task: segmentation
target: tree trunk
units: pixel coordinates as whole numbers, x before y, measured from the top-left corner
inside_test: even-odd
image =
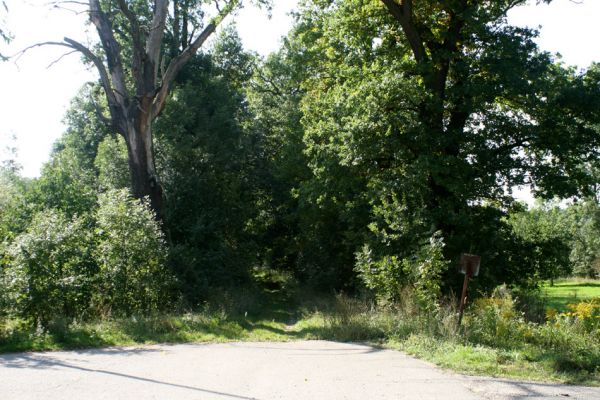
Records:
[[[163,214],[162,187],[157,175],[154,157],[151,121],[146,116],[150,114],[139,109],[133,123],[128,123],[125,138],[127,143],[129,164],[131,176],[133,195],[137,198],[149,197],[151,208],[154,212],[157,220],[162,220]]]

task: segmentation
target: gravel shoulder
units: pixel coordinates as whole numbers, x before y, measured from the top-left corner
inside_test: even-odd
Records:
[[[277,399],[361,399],[424,399],[464,400],[479,399],[563,399],[600,400],[600,388],[526,382],[480,377],[469,377],[447,372],[397,351],[379,349],[364,345],[321,341],[280,342],[160,345],[131,348],[112,348],[93,350],[39,353],[24,353],[0,355],[0,392],[5,400],[33,400],[162,399],[193,400],[248,399],[264,400]]]

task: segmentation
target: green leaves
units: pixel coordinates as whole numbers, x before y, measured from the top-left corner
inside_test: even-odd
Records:
[[[537,279],[553,279],[569,275],[573,269],[569,259],[569,254],[571,250],[572,225],[568,217],[568,212],[551,203],[545,206],[526,211],[512,213],[508,219],[515,235],[523,240],[528,248],[527,261],[529,265],[529,275]]]
[[[9,251],[10,262],[2,273],[9,297],[8,307],[24,318],[47,329],[57,316],[69,319],[81,319],[88,314],[96,270],[91,251],[93,247],[93,239],[90,233],[90,219],[76,217],[70,220],[55,210],[45,210],[35,215],[28,227],[27,231],[17,237],[11,245]]]
[[[554,64],[549,55],[539,51],[534,43],[535,31],[506,25],[505,11],[519,2],[475,2],[429,1],[418,2],[397,12],[377,1],[350,0],[341,2],[308,1],[302,4],[297,23],[286,44],[289,63],[302,67],[301,84],[304,94],[301,101],[305,151],[313,176],[303,184],[305,201],[340,221],[336,237],[351,238],[347,246],[360,254],[366,247],[373,265],[381,265],[382,270],[401,270],[399,260],[413,258],[424,240],[440,229],[445,240],[444,257],[454,261],[460,253],[476,247],[489,264],[480,282],[486,287],[496,280],[525,282],[523,270],[517,264],[526,258],[527,246],[511,236],[511,228],[501,219],[513,200],[506,189],[518,184],[535,183],[540,193],[567,195],[585,192],[593,179],[585,166],[597,162],[598,126],[593,108],[600,97],[594,68],[583,75]],[[443,274],[447,285],[454,281],[448,268]],[[359,257],[358,264],[367,262]]]
[[[99,269],[98,282],[99,287],[94,294],[94,306],[103,312],[116,315],[148,314],[168,306],[174,281],[166,266],[167,256],[167,246],[162,232],[148,204],[132,198],[127,190],[111,190],[99,196],[99,205],[96,215],[97,226],[96,227],[97,243],[94,254]]]
[[[435,232],[427,242],[421,244],[414,255],[402,259],[394,255],[385,256],[378,259],[373,259],[373,253],[368,245],[364,246],[361,252],[357,253],[356,271],[369,289],[373,290],[380,301],[387,302],[401,302],[404,288],[409,285],[414,287],[418,305],[426,312],[430,313],[436,311],[441,294],[443,273],[447,269],[449,261],[445,259],[443,252],[445,244],[440,232]]]
[[[107,137],[98,145],[97,155],[94,161],[94,165],[98,172],[98,185],[100,190],[115,189],[120,189],[129,188],[131,179],[128,164],[127,146],[124,140],[121,136]]]
[[[174,280],[166,266],[167,248],[162,232],[148,206],[133,199],[126,190],[111,190],[101,195],[96,213],[69,217],[57,210],[47,209],[36,213],[25,231],[17,236],[9,246],[0,271],[0,284],[3,294],[0,301],[3,311],[18,315],[35,325],[47,329],[65,319],[67,323],[100,316],[116,315],[147,314],[166,307],[171,303]]]

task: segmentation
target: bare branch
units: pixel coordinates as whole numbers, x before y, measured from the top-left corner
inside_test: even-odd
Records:
[[[222,11],[219,5],[219,4],[218,0],[213,0],[213,2],[215,6],[215,7],[220,14]]]
[[[55,1],[51,1],[45,4],[48,6],[51,6],[57,8],[62,8],[63,5],[73,5],[88,6],[88,3],[84,2],[85,1],[65,0],[57,0]]]
[[[24,54],[28,52],[28,51],[38,47],[47,46],[60,46],[72,48],[72,47],[67,44],[63,42],[62,42],[46,41],[48,42],[43,42],[34,44],[27,47],[23,49],[11,56],[10,57],[10,58],[14,58],[14,62],[17,63]]]
[[[105,53],[109,71],[111,75],[111,79],[115,89],[117,103],[126,111],[126,96],[122,95],[127,93],[125,75],[123,69],[120,51],[120,47],[115,37],[110,23],[106,15],[101,9],[99,0],[89,0],[90,8],[90,20],[96,27],[98,33]]]
[[[27,52],[32,49],[44,46],[57,46],[66,47],[82,54],[94,64],[100,76],[100,80],[106,94],[110,107],[117,107],[122,105],[117,100],[107,71],[101,59],[97,56],[88,48],[82,44],[72,39],[65,37],[63,42],[50,41],[38,43],[29,46],[17,53],[15,63]],[[57,62],[68,54],[65,54],[55,61],[51,65]]]
[[[71,51],[66,53],[62,55],[57,59],[51,62],[46,68],[46,69],[50,69],[53,66],[58,63],[64,58],[72,54],[80,52],[77,50],[73,50]]]
[[[174,79],[186,63],[195,55],[197,51],[216,29],[216,25],[211,22],[197,38],[180,54],[170,62],[165,73],[162,78],[162,83],[155,100],[153,108],[152,117],[158,116],[164,107],[165,102],[171,88],[170,87]]]
[[[222,22],[224,18],[237,8],[240,4],[240,0],[232,0],[227,5],[205,28],[196,38],[191,41],[190,45],[169,63],[165,73],[162,78],[162,83],[156,94],[153,106],[152,114],[152,118],[158,116],[164,107],[166,99],[170,91],[172,82],[180,71],[189,60],[196,54],[199,49],[215,31],[217,26]]]
[[[80,52],[92,62],[95,66],[100,76],[100,79],[110,105],[115,105],[123,106],[118,100],[112,87],[110,78],[106,69],[101,59],[93,53],[90,49],[78,42],[65,36],[64,40],[64,44]]]
[[[131,10],[125,0],[117,0],[119,7],[130,23],[130,32],[133,44],[133,52],[132,73],[137,84],[141,80],[140,74],[142,73],[143,46],[142,43],[140,25],[137,17]]]

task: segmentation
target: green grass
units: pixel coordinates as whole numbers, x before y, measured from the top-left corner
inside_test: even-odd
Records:
[[[366,342],[376,346],[401,350],[456,372],[521,379],[600,385],[600,364],[594,369],[593,364],[597,362],[600,344],[590,344],[587,336],[570,340],[571,331],[545,331],[547,340],[532,340],[526,343],[520,339],[505,343],[483,344],[469,339],[465,332],[457,328],[454,310],[450,307],[435,322],[417,315],[411,305],[388,309],[376,309],[368,302],[341,296],[324,298],[308,296],[301,300],[272,291],[260,294],[261,302],[245,294],[242,299],[222,298],[220,308],[191,313],[165,314],[148,317],[126,318],[84,323],[69,324],[59,321],[46,333],[39,332],[16,320],[0,321],[0,352],[76,349],[112,346],[130,346],[165,343],[248,341],[280,341],[321,339],[325,340]],[[548,341],[566,343],[564,352],[547,345]],[[467,323],[477,316],[465,315]]]
[[[567,311],[567,304],[574,303],[584,300],[596,297],[600,297],[600,280],[566,279],[555,281],[553,286],[550,286],[550,283],[546,283],[542,288],[542,292],[545,296],[548,307],[552,308],[559,311]]]
[[[70,323],[60,320],[55,321],[47,332],[43,332],[15,319],[3,322],[0,318],[0,353],[26,351],[62,350],[114,346],[127,346],[163,343],[214,342],[239,341],[282,341],[294,339],[287,326],[288,322],[295,319],[295,309],[290,296],[284,296],[270,292],[261,293],[261,302],[257,301],[256,295],[243,292],[235,296],[224,294],[214,301],[218,308],[205,307],[203,311],[109,319],[89,322]]]
[[[270,320],[192,313],[181,315],[162,315],[151,317],[110,320],[91,323],[73,324],[67,328],[55,329],[42,333],[29,329],[16,330],[0,339],[0,352],[14,352],[18,351],[75,349],[112,346],[128,346],[144,344],[167,343],[246,341],[278,341],[290,339],[282,323]]]
[[[574,369],[569,370],[559,368],[560,356],[551,352],[544,351],[534,346],[527,346],[517,349],[504,349],[476,344],[467,344],[463,342],[416,334],[402,340],[392,340],[386,344],[386,347],[397,349],[455,372],[471,375],[500,377],[514,379],[600,386],[600,374]]]

